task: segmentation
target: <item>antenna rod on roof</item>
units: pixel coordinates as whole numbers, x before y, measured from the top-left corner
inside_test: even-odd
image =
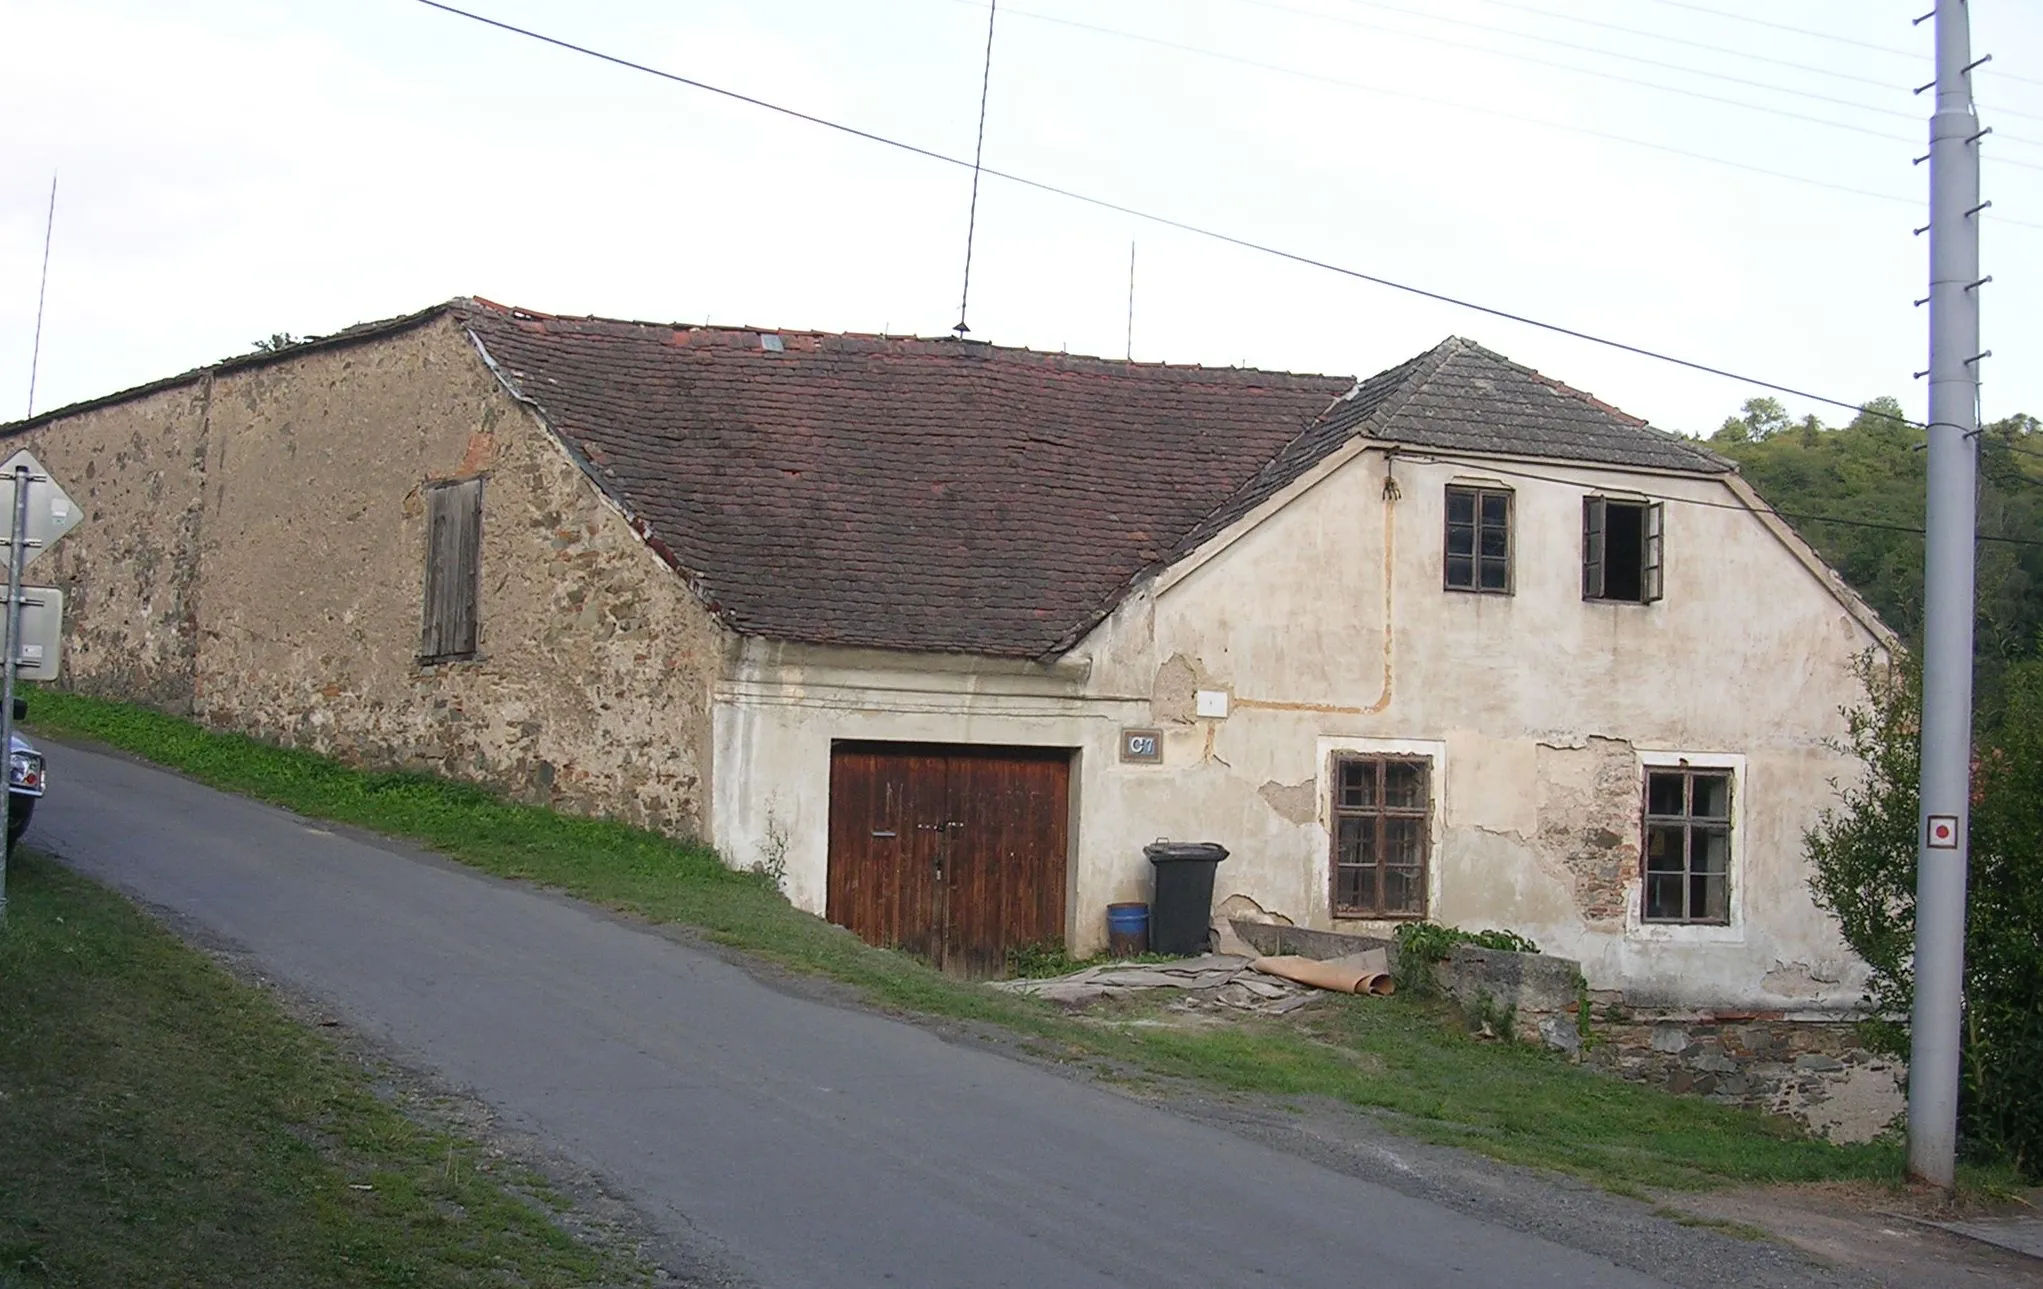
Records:
[[[976,204],[980,178],[984,131],[990,82],[990,65],[998,0],[989,0],[988,35],[982,77],[982,93],[974,157],[970,204],[968,212],[968,227],[959,320],[952,330],[961,340],[969,330],[966,319],[969,290],[969,279],[976,220]]]
[[[1135,268],[1136,242],[1131,238],[1127,314],[1127,323],[1126,346],[1124,358],[1132,362],[1132,322],[1135,288]]]
[[[32,418],[39,363],[40,337],[43,319],[47,285],[47,274],[49,262],[54,219],[54,210],[57,188],[57,172],[53,170],[48,212],[46,220],[46,235],[38,297],[26,415]]]

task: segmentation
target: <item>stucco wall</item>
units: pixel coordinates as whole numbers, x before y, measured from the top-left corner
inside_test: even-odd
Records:
[[[534,415],[504,392],[456,323],[443,319],[393,335],[239,371],[59,421],[33,436],[46,465],[86,504],[87,520],[57,550],[71,593],[66,682],[83,690],[190,710],[209,723],[375,765],[427,769],[490,785],[522,797],[683,833],[706,832],[710,685],[723,644],[712,619],[594,488]],[[480,659],[429,666],[418,664],[425,539],[422,487],[431,480],[484,476]]]
[[[1508,926],[1583,964],[1593,986],[1625,988],[1633,999],[1808,1010],[1849,1004],[1862,974],[1808,894],[1799,837],[1851,768],[1826,747],[1855,691],[1849,663],[1878,638],[1723,482],[1642,476],[1541,463],[1499,467],[1405,456],[1394,466],[1399,500],[1384,500],[1384,457],[1374,450],[1328,466],[1267,511],[1132,597],[1048,678],[997,677],[901,655],[784,655],[758,647],[718,692],[719,842],[740,859],[762,848],[784,854],[796,901],[820,910],[827,868],[827,750],[832,737],[1052,745],[1075,749],[1079,817],[1072,866],[1072,948],[1084,953],[1104,943],[1103,906],[1148,895],[1142,844],[1161,836],[1226,844],[1215,898],[1239,895],[1300,924],[1329,927],[1329,764],[1338,751],[1415,753],[1433,760],[1431,916],[1468,927]],[[1736,774],[1731,926],[1643,926],[1638,905],[1643,767],[1685,760]],[[1602,488],[1675,498],[1666,506],[1666,595],[1652,606],[1584,603],[1580,594],[1581,495]],[[1443,488],[1451,480],[1486,479],[1516,492],[1516,594],[1495,598],[1442,591]],[[1124,764],[1117,759],[1119,729],[1144,725],[1164,731],[1161,765]],[[1198,690],[1225,691],[1230,714],[1215,720],[1194,714]]]

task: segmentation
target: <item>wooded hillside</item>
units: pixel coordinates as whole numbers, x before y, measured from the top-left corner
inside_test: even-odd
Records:
[[[1815,417],[1793,422],[1775,399],[1751,399],[1710,438],[1709,447],[1736,461],[1746,479],[1798,529],[1912,647],[1918,640],[1921,621],[1926,434],[1908,422],[1894,399],[1875,399],[1845,426],[1828,426]],[[2043,424],[2020,414],[1991,424],[1981,432],[1977,625],[1978,689],[1983,716],[1991,717],[2007,661],[2043,655]]]

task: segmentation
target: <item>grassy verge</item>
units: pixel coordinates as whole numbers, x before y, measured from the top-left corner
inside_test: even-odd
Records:
[[[763,878],[731,871],[706,849],[610,823],[572,818],[499,800],[474,788],[413,775],[367,773],[120,704],[43,691],[30,701],[35,729],[112,744],[208,783],[312,815],[409,837],[486,871],[536,881],[602,904],[700,928],[720,942],[858,986],[876,1003],[908,1011],[1004,1025],[1068,1059],[1107,1061],[1253,1092],[1320,1095],[1384,1111],[1399,1130],[1507,1160],[1578,1174],[1614,1188],[1899,1178],[1901,1156],[1895,1145],[1835,1146],[1804,1136],[1782,1121],[1624,1083],[1576,1068],[1537,1050],[1473,1040],[1421,998],[1334,999],[1283,1022],[1222,1029],[1111,1025],[1065,1015],[1043,1004],[948,978],[905,956],[874,949],[787,904]]]
[[[544,1194],[466,1141],[427,1130],[381,1099],[331,1045],[289,1019],[259,990],[237,983],[118,897],[25,849],[11,862],[9,918],[0,948],[0,1286],[500,1286],[573,1286],[642,1282],[635,1266],[571,1239],[520,1192]]]

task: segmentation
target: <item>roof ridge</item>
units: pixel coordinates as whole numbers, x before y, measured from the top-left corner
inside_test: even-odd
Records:
[[[1493,361],[1522,373],[1557,393],[1585,403],[1599,412],[1653,435],[1699,457],[1706,463],[1736,471],[1735,463],[1709,449],[1698,440],[1654,425],[1646,419],[1625,411],[1589,392],[1472,341],[1463,339],[1462,343],[1475,352]]]
[[[647,329],[710,334],[769,334],[783,337],[880,342],[894,345],[926,347],[939,352],[974,352],[1086,363],[1129,372],[1208,372],[1309,382],[1340,378],[1333,374],[1247,365],[1218,365],[1202,363],[1151,362],[1064,350],[1053,351],[1024,345],[1002,345],[980,340],[961,340],[956,336],[885,332],[869,332],[735,324],[696,323],[548,313],[471,296],[449,303],[471,306],[468,313],[505,321],[528,320],[544,323]]]

